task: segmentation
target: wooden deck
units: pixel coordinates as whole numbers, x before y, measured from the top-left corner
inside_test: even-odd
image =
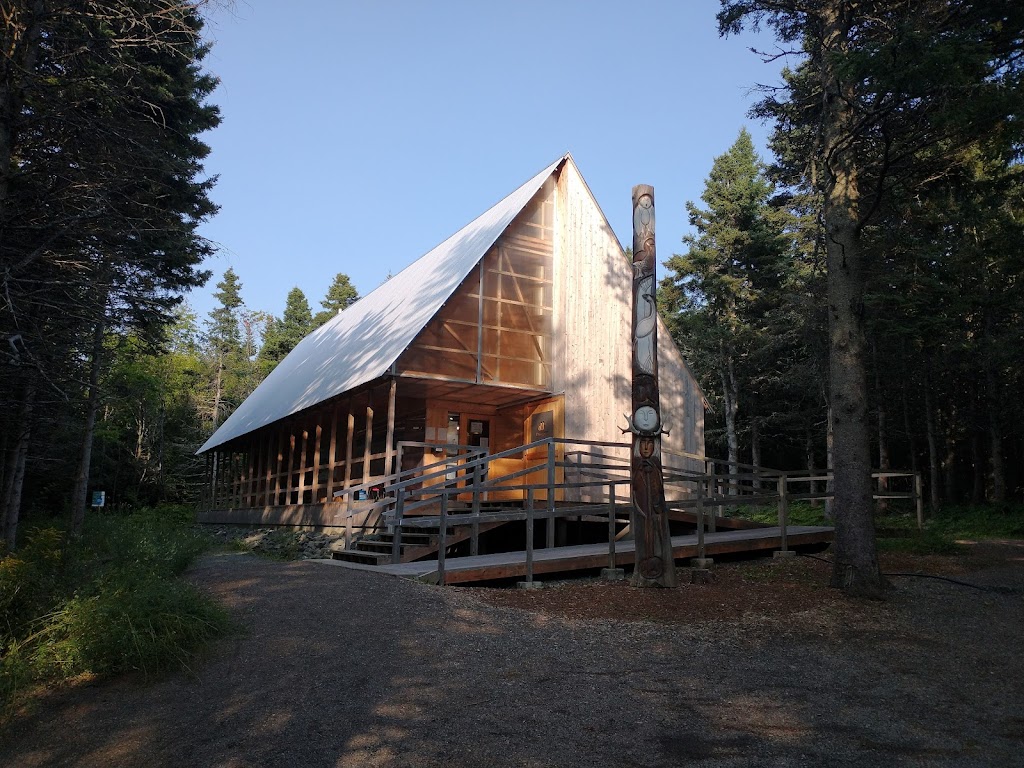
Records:
[[[464,557],[448,557],[445,561],[445,584],[455,584],[521,577],[526,576],[526,553],[522,551]],[[536,575],[602,568],[609,565],[608,543],[534,549],[533,570]],[[781,549],[780,529],[775,526],[755,529],[729,530],[705,534],[705,556],[776,549]],[[373,566],[334,560],[322,560],[317,562],[361,570],[370,570],[436,584],[438,574],[437,561],[430,561]],[[789,548],[832,542],[834,528],[811,526],[787,526],[787,544]],[[697,535],[692,534],[672,537],[673,555],[676,560],[697,557]],[[635,544],[631,539],[616,542],[616,565],[620,567],[634,564]]]

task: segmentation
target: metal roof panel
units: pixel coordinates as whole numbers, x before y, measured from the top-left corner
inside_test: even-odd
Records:
[[[419,333],[567,156],[563,156],[452,236],[303,339],[203,445],[197,453],[204,452],[382,376]]]

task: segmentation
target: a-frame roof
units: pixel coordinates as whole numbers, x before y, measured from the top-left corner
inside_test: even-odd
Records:
[[[382,376],[400,356],[557,168],[568,158],[568,154],[554,162],[486,212],[386,282],[303,339],[205,443],[197,453],[204,452]]]

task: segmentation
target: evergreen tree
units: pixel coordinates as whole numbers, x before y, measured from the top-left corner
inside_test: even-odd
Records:
[[[51,487],[61,506],[71,506],[73,527],[80,526],[90,474],[92,442],[106,364],[106,337],[137,335],[148,344],[158,340],[184,290],[202,285],[209,275],[198,266],[213,249],[195,229],[216,210],[208,196],[213,181],[203,177],[202,161],[209,150],[198,137],[219,123],[217,108],[204,103],[217,82],[199,69],[205,52],[197,3],[175,0],[70,3],[44,0],[6,5],[0,29],[0,231],[0,337],[17,338],[17,366],[0,368],[0,429],[39,443],[39,450],[21,450],[20,440],[5,448],[14,480],[4,482],[0,513],[12,542],[23,495],[45,504]],[[72,487],[54,485],[42,468],[58,461],[78,466]],[[66,453],[75,444],[77,456]]]
[[[880,597],[884,589],[874,541],[865,327],[865,294],[874,263],[866,234],[874,219],[894,196],[919,193],[943,178],[960,161],[963,148],[998,141],[1019,146],[1021,127],[1016,119],[1024,105],[1024,62],[1019,55],[1024,39],[1024,8],[996,0],[925,0],[921,2],[871,2],[855,4],[834,0],[811,4],[796,1],[723,0],[718,24],[723,34],[738,32],[744,23],[767,21],[782,41],[794,43],[805,58],[797,76],[788,78],[785,89],[768,97],[759,111],[797,129],[809,152],[788,154],[791,161],[800,161],[805,184],[820,193],[827,269],[827,304],[829,316],[829,395],[833,418],[836,544],[832,584],[854,594]]]
[[[213,430],[219,425],[227,409],[225,400],[226,380],[245,357],[240,328],[240,310],[244,303],[241,297],[241,282],[233,269],[228,267],[213,296],[219,304],[211,311],[207,325],[207,336],[212,372],[212,397],[209,412]]]
[[[321,302],[323,310],[317,313],[313,320],[314,327],[318,327],[329,321],[339,313],[353,304],[359,299],[358,293],[346,273],[338,273],[328,290],[326,296]]]
[[[293,287],[288,295],[284,312],[281,319],[272,319],[268,322],[259,358],[268,369],[267,372],[275,366],[315,327],[308,302],[303,292],[297,287]]]
[[[674,273],[668,281],[666,297],[678,314],[670,323],[679,344],[705,373],[705,383],[720,392],[730,462],[739,462],[739,435],[737,421],[741,394],[752,372],[744,365],[751,351],[759,342],[763,309],[762,291],[778,288],[780,263],[784,245],[780,228],[767,206],[772,190],[747,130],[743,129],[728,152],[715,159],[702,196],[705,210],[688,201],[689,222],[697,231],[683,239],[689,248],[686,254],[673,256],[665,263]]]

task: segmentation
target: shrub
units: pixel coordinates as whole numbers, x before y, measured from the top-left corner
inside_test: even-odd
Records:
[[[57,527],[39,528],[27,532],[22,549],[0,560],[0,697],[6,699],[29,683],[65,678],[85,673],[108,674],[134,670],[147,674],[188,666],[206,643],[228,630],[227,614],[207,597],[178,578],[211,541],[191,528],[191,512],[176,508],[156,508],[127,514],[89,515],[82,537],[74,540]]]

